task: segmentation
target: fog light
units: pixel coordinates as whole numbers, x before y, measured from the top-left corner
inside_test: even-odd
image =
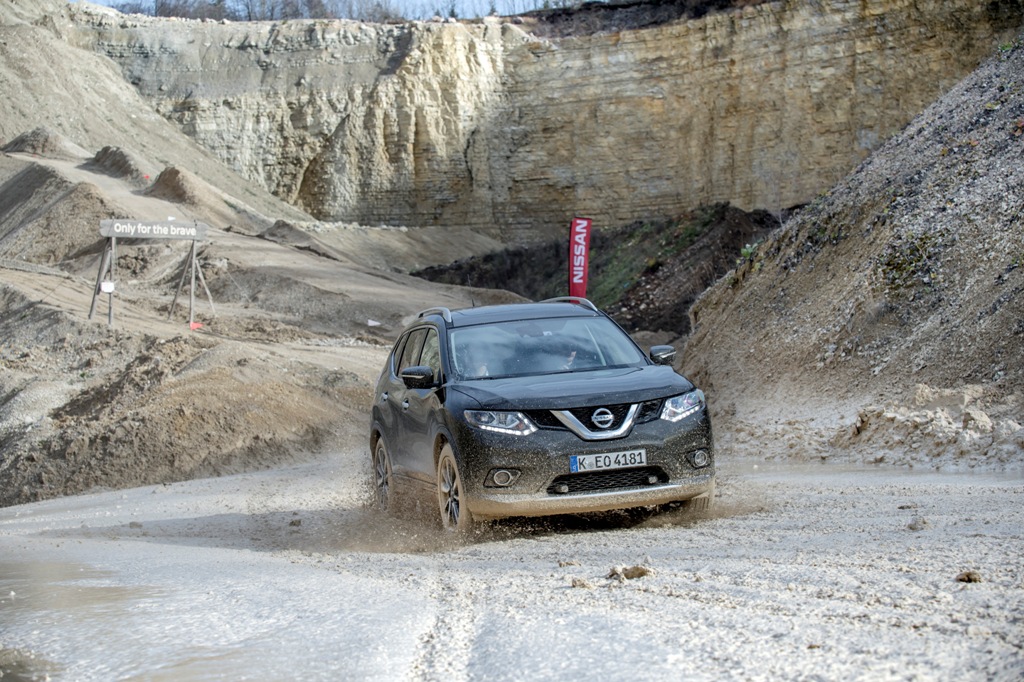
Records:
[[[553,487],[554,493],[565,494],[569,492],[569,487],[566,483],[561,483]]]
[[[513,469],[502,469],[492,469],[488,474],[486,481],[487,487],[509,487],[514,484],[520,475],[520,471]]]
[[[696,451],[691,454],[691,463],[696,468],[702,468],[708,466],[711,460],[710,453],[706,450],[701,449]]]
[[[503,487],[510,485],[513,482],[514,478],[513,474],[507,470],[502,469],[494,472],[492,479],[496,485]]]
[[[658,477],[652,474],[647,476],[647,481],[649,485],[654,485],[658,483],[659,481]]]

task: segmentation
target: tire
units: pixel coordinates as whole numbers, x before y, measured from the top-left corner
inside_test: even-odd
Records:
[[[390,511],[393,504],[392,493],[393,481],[391,461],[383,437],[379,436],[373,449],[372,456],[372,470],[374,494],[374,506],[380,511]]]
[[[714,505],[715,491],[715,482],[712,481],[710,489],[705,495],[687,500],[683,504],[684,509],[688,512],[697,513],[709,513],[712,509]]]
[[[460,474],[451,444],[445,443],[441,451],[437,464],[436,479],[439,510],[442,528],[447,531],[462,534],[468,533],[471,529],[473,524],[471,512],[464,507],[464,491]]]

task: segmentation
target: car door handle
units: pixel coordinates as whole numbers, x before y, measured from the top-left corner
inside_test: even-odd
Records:
[[[407,410],[409,408],[410,404],[408,400],[403,400],[402,405],[403,410]]]

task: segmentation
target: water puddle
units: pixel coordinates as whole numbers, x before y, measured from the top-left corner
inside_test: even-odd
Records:
[[[15,649],[0,648],[0,678],[5,682],[44,682],[60,672],[60,667],[53,663],[36,655],[31,652]]]
[[[0,649],[0,679],[24,681],[46,680],[60,677],[68,664],[74,662],[68,658],[67,643],[56,633],[74,630],[84,637],[102,637],[105,633],[117,628],[117,624],[137,602],[160,595],[159,591],[152,588],[118,585],[113,572],[99,570],[85,565],[56,562],[24,562],[0,561],[0,621],[3,625],[4,647]]]
[[[50,613],[76,614],[83,617],[100,615],[119,610],[130,601],[154,596],[159,593],[154,589],[116,585],[112,581],[115,573],[75,564],[61,563],[11,562],[0,561],[0,614],[4,614],[6,623],[29,614],[40,615]]]

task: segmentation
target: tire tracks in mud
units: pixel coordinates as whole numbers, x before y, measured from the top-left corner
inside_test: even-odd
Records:
[[[473,595],[474,581],[467,580],[463,574],[453,575],[451,560],[440,560],[436,568],[436,573],[429,578],[428,593],[436,605],[436,616],[430,628],[419,637],[415,659],[410,671],[409,680],[444,680],[448,682],[468,679],[470,654],[476,639],[476,611]]]

